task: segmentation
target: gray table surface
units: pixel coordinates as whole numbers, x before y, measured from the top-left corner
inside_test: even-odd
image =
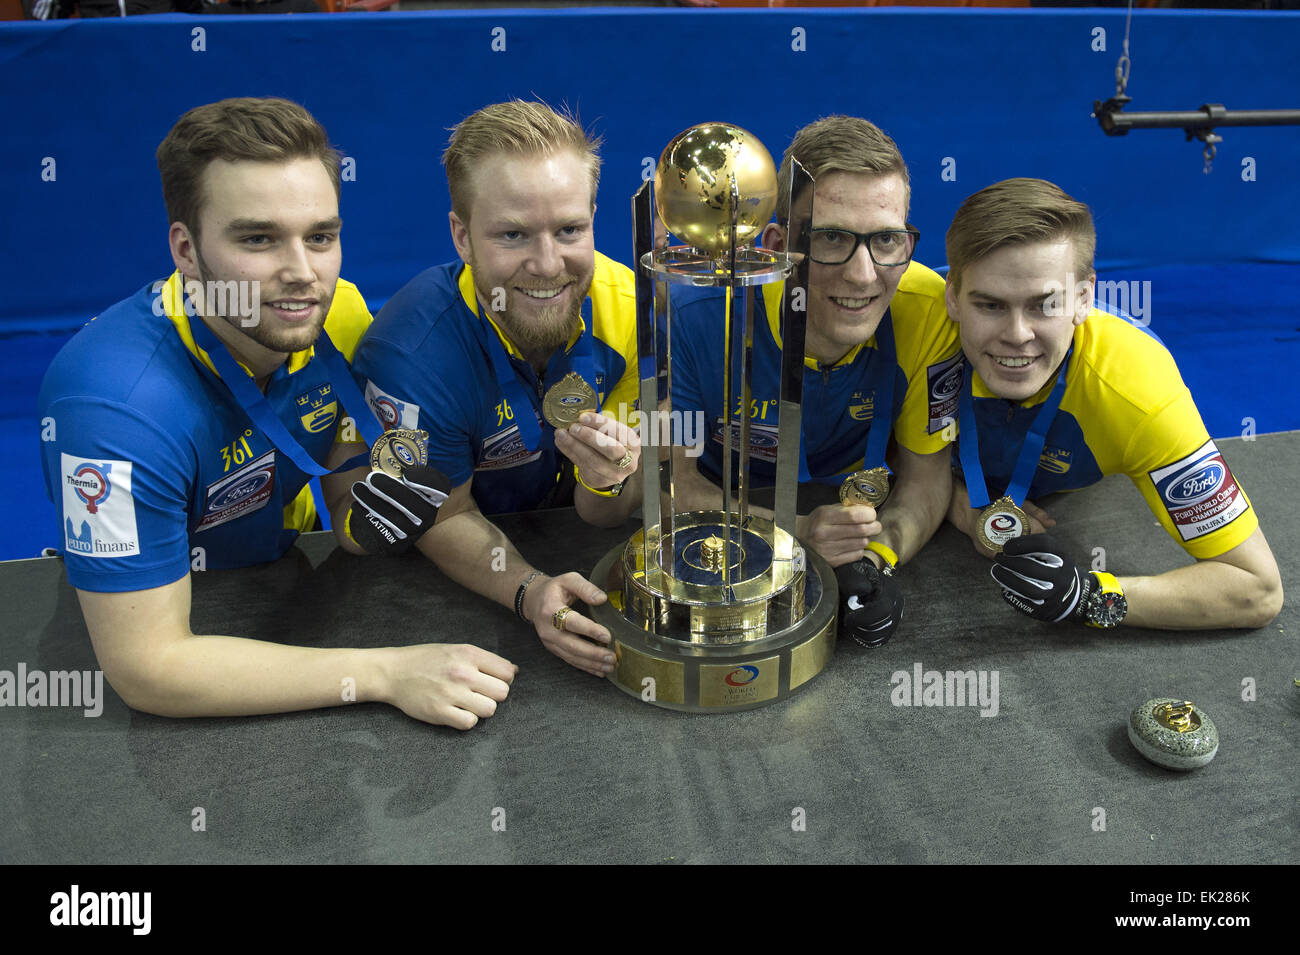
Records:
[[[1294,598],[1271,625],[1253,632],[1097,631],[1040,625],[1008,609],[968,542],[946,527],[901,574],[907,601],[905,625],[887,646],[870,652],[842,642],[823,676],[790,701],[742,714],[688,715],[654,708],[553,658],[508,610],[458,588],[420,558],[369,561],[338,552],[327,534],[308,535],[280,562],[254,569],[194,574],[193,628],[311,646],[380,646],[405,641],[471,642],[510,658],[522,669],[498,714],[467,733],[422,724],[381,703],[256,718],[173,720],[130,711],[110,689],[98,719],[67,708],[0,708],[0,861],[8,863],[337,862],[916,862],[1243,863],[1300,861],[1300,655]],[[0,669],[93,669],[94,657],[74,596],[56,559],[0,563],[0,588],[5,604]],[[1102,546],[1113,573],[1150,573],[1190,561],[1157,525],[1132,484],[1121,477],[1047,503],[1081,563]],[[1256,506],[1288,586],[1300,578],[1300,519],[1294,506],[1300,432],[1220,443]],[[1189,697],[1213,717],[1223,741],[1215,762],[1190,774],[1172,773],[1142,760],[1125,736],[1127,713],[1145,699],[1165,695]],[[525,556],[547,571],[586,570],[633,530],[596,531],[565,510],[511,516],[500,521]],[[998,715],[983,718],[976,707],[895,707],[891,673],[922,669],[999,672]],[[194,808],[203,807],[207,830],[192,831]],[[1257,700],[1242,700],[1247,677],[1257,686]]]

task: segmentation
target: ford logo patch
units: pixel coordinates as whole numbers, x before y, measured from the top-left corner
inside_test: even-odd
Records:
[[[1224,482],[1226,470],[1222,462],[1212,461],[1206,464],[1199,465],[1174,477],[1165,492],[1165,497],[1173,504],[1188,504],[1195,503],[1214,494]]]

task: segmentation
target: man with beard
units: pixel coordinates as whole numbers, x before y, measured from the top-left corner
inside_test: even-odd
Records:
[[[1278,569],[1253,507],[1209,434],[1167,348],[1144,329],[1093,307],[1095,230],[1090,210],[1051,182],[1024,178],[1001,181],[969,197],[957,211],[947,235],[947,303],[970,367],[959,400],[958,462],[965,480],[955,481],[949,519],[995,561],[992,574],[1011,606],[1045,623],[1071,621],[1105,629],[1124,623],[1167,630],[1265,626],[1280,611],[1283,595]],[[1054,522],[1025,499],[1088,486],[1115,472],[1126,474],[1144,497],[1155,518],[1197,563],[1159,574],[1118,577],[1101,571],[1086,572],[1041,528]]]
[[[510,101],[484,107],[455,127],[443,159],[451,195],[450,230],[460,260],[424,271],[388,301],[358,348],[353,370],[384,427],[427,432],[429,464],[447,474],[451,490],[432,529],[418,519],[419,492],[405,482],[381,481],[355,488],[350,530],[365,551],[391,553],[415,543],[448,577],[510,608],[533,625],[546,648],[569,663],[598,677],[613,671],[608,630],[568,607],[573,601],[604,602],[604,591],[574,571],[551,578],[532,568],[485,515],[573,504],[584,519],[604,527],[623,522],[639,502],[637,482],[630,480],[640,461],[639,437],[612,410],[626,417],[636,405],[635,287],[632,272],[594,251],[593,219],[599,172],[598,146],[577,122],[539,102]],[[567,421],[554,414],[566,401],[574,410]]]
[[[365,416],[364,403],[346,363],[371,317],[356,287],[340,278],[339,156],[316,120],[298,105],[279,99],[233,99],[194,108],[178,121],[157,150],[176,272],[101,313],[62,349],[47,372],[39,397],[46,489],[59,514],[69,580],[76,589],[97,657],[113,688],[134,708],[164,716],[227,716],[270,713],[337,705],[349,700],[389,702],[420,720],[466,728],[494,712],[516,670],[509,662],[475,646],[432,645],[360,650],[289,646],[227,636],[195,635],[190,628],[190,571],[237,567],[275,560],[316,520],[308,480],[320,474],[339,527],[349,502],[347,480],[329,473],[348,462],[348,445],[341,440],[344,415]],[[355,681],[355,696],[344,697],[346,680]]]

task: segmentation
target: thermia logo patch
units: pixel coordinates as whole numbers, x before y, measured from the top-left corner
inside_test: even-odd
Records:
[[[63,512],[65,519],[65,547],[68,554],[99,558],[111,558],[138,555],[140,551],[132,488],[132,462],[116,460],[91,460],[61,452],[61,475]]]
[[[510,468],[537,460],[540,456],[540,451],[530,453],[525,446],[518,427],[513,425],[507,429],[490,436],[483,441],[480,455],[475,470],[488,470]]]
[[[367,381],[364,397],[377,419],[386,430],[399,429],[417,429],[420,411],[420,407],[415,404],[402,401],[380,390],[373,382]]]
[[[928,433],[935,433],[941,430],[950,420],[956,420],[959,394],[963,385],[964,363],[963,355],[959,353],[951,358],[927,367],[927,378],[929,409]]]
[[[272,498],[275,479],[275,452],[271,451],[235,472],[208,486],[203,514],[195,529],[195,533],[220,525],[265,507]]]
[[[1175,527],[1184,541],[1196,540],[1225,526],[1249,510],[1249,504],[1214,442],[1210,440],[1193,453],[1169,465],[1148,473]]]

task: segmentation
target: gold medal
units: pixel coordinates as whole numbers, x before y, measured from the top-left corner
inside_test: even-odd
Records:
[[[380,471],[400,480],[405,469],[428,464],[428,433],[422,430],[395,429],[384,432],[375,442],[371,450],[370,461],[372,469]]]
[[[1008,496],[1003,496],[980,511],[977,520],[977,536],[982,544],[996,553],[1001,553],[1007,541],[1028,534],[1029,522],[1028,515]]]
[[[597,396],[594,390],[576,372],[571,372],[548,390],[543,401],[543,416],[557,431],[577,422],[580,415],[585,412],[598,410]]]
[[[868,505],[876,508],[885,501],[890,492],[889,471],[882,466],[856,472],[845,479],[839,491],[840,503],[847,505]]]

